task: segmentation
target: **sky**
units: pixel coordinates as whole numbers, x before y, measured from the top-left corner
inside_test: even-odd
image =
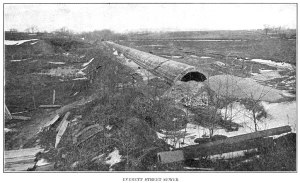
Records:
[[[7,30],[14,28],[20,31],[24,31],[28,27],[36,26],[39,31],[53,31],[65,27],[75,32],[91,31],[105,29],[109,29],[121,33],[133,31],[186,31],[209,30],[238,30],[261,29],[266,25],[296,29],[296,18],[297,9],[296,4],[4,4],[4,29]]]

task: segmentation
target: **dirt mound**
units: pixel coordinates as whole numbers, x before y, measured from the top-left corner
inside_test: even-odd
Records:
[[[195,81],[184,82],[178,81],[175,85],[170,88],[166,93],[165,91],[164,97],[166,97],[174,99],[176,103],[180,103],[186,106],[190,106],[194,107],[199,106],[204,106],[208,105],[209,96],[209,92],[207,87],[204,83],[200,83]]]
[[[52,45],[43,40],[39,40],[41,41],[35,42],[37,43],[32,45],[32,49],[36,51],[36,52],[40,52],[42,54],[52,54],[54,53],[54,49]]]
[[[220,95],[225,97],[243,99],[249,98],[249,99],[266,101],[273,102],[274,102],[282,98],[281,91],[271,87],[262,85],[258,83],[254,80],[250,78],[243,78],[230,75],[217,75],[209,78],[209,82],[208,84],[211,89],[216,92],[217,95]]]
[[[39,55],[46,55],[53,54],[54,52],[52,45],[43,40],[35,40],[31,41],[25,42],[24,43],[17,45],[6,45],[5,48],[5,56],[13,60],[16,59],[22,59],[31,58],[32,56]]]

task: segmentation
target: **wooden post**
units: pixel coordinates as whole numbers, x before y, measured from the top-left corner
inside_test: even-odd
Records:
[[[33,106],[34,104],[34,109],[36,109],[36,104],[34,94],[35,96],[34,92],[33,85],[31,85],[32,94]]]
[[[36,107],[35,98],[33,94],[32,96],[33,103],[34,105],[34,109],[36,109]]]
[[[54,106],[55,102],[55,90],[53,90],[53,99],[52,103]]]

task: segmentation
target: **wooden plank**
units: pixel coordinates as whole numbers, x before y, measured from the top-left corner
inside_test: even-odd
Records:
[[[62,120],[56,129],[56,131],[60,131],[59,130],[64,122],[66,121],[70,114],[70,112],[67,112]]]
[[[22,156],[10,158],[5,158],[5,163],[13,163],[25,161],[34,161],[36,159],[35,155],[31,155],[27,156]]]
[[[32,117],[20,116],[12,115],[12,119],[21,120],[30,120],[31,118]]]
[[[11,113],[11,114],[15,115],[13,114],[18,114],[30,112],[26,110],[27,111],[23,111]]]
[[[60,116],[58,114],[53,117],[55,118],[53,118],[44,125],[43,128],[50,126],[56,122],[59,118]]]
[[[17,157],[30,156],[34,156],[38,153],[43,151],[43,149],[39,147],[34,147],[36,148],[31,148],[23,149],[15,150],[5,151],[5,158],[13,158]]]
[[[67,119],[70,113],[68,112],[65,116],[62,122],[61,121],[61,125],[56,136],[55,144],[55,148],[57,147],[59,143],[61,138],[65,132],[68,126],[69,122],[68,120],[67,122]]]
[[[11,121],[12,117],[12,116],[5,103],[5,118],[10,119]]]
[[[55,100],[55,90],[53,90],[53,99],[52,103],[54,106]]]
[[[43,108],[59,108],[62,106],[60,105],[41,105],[38,107]]]
[[[75,135],[73,142],[74,144],[77,143],[77,145],[78,145],[92,137],[104,129],[103,128],[100,124],[95,124],[93,125],[92,125],[82,130],[82,131]]]
[[[6,171],[27,171],[29,169],[33,168],[35,164],[35,162],[31,163],[27,163],[17,164],[9,165],[5,165],[4,170],[4,171],[8,172]]]

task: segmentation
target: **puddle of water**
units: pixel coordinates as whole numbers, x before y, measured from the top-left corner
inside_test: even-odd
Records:
[[[266,118],[261,118],[258,122],[259,130],[263,130],[287,125],[291,125],[294,132],[296,130],[297,118],[297,112],[296,101],[291,102],[273,103],[261,101],[260,103],[268,114]],[[224,129],[214,129],[214,135],[224,135],[230,137],[244,134],[251,133],[255,131],[254,123],[252,117],[252,112],[243,105],[238,102],[233,102],[227,109],[227,113],[225,108],[219,110],[222,117],[225,118],[225,112],[228,119],[228,116],[232,121],[241,125],[238,131],[228,132]],[[209,136],[209,129],[200,126],[193,122],[193,124],[188,122],[186,129],[187,134],[184,140],[181,138],[177,140],[176,146],[177,148],[185,146],[198,144],[193,141],[197,138],[201,138],[204,136]],[[163,139],[167,136],[161,133],[157,133],[159,138]],[[174,146],[174,141],[171,139],[167,139],[167,143]],[[196,86],[191,88],[191,90],[196,90],[189,92],[197,94]],[[185,132],[185,128],[177,132],[181,133]],[[186,94],[182,91],[178,95],[184,95]],[[180,143],[184,141],[184,144],[180,144]],[[282,94],[283,91],[278,91]],[[273,97],[271,94],[271,98]],[[178,98],[182,98],[181,96]],[[182,88],[185,89],[186,87]]]
[[[278,127],[288,125],[292,127],[293,132],[297,131],[296,130],[297,124],[297,107],[296,101],[291,102],[277,103],[260,102],[268,114],[267,118],[262,119],[258,122],[259,130],[264,130]],[[254,132],[255,130],[251,112],[245,108],[241,103],[235,102],[232,109],[227,111],[228,112],[227,116],[231,115],[228,113],[232,113],[233,118],[233,122],[238,123],[244,127],[240,127],[238,131],[227,132],[223,129],[214,129],[214,135],[224,135],[230,137]],[[185,146],[197,144],[193,141],[197,138],[200,138],[204,136],[209,136],[209,130],[198,125],[189,123],[188,122],[186,131],[188,135],[186,136],[185,141],[184,139],[185,144],[180,146]],[[225,109],[221,109],[221,113],[224,118],[225,115]],[[158,132],[159,138],[164,138],[165,136],[159,133]],[[172,140],[168,143],[172,145]],[[178,141],[182,142],[183,138]],[[184,132],[184,129],[180,131]]]
[[[4,40],[4,45],[20,45],[26,42],[35,41],[39,39],[31,39],[29,40]]]
[[[282,90],[282,95],[286,97],[296,97],[296,95],[291,93],[288,91],[284,90],[283,92]],[[294,89],[293,87],[292,89]]]
[[[263,81],[271,80],[277,78],[282,78],[282,76],[280,75],[278,70],[259,70],[260,72],[260,74],[256,73],[251,73],[253,76],[251,78],[256,80]]]
[[[257,62],[263,64],[264,64],[275,67],[279,68],[284,69],[294,70],[295,68],[296,67],[288,63],[282,62],[275,62],[271,60],[256,59],[253,59],[249,61]]]

